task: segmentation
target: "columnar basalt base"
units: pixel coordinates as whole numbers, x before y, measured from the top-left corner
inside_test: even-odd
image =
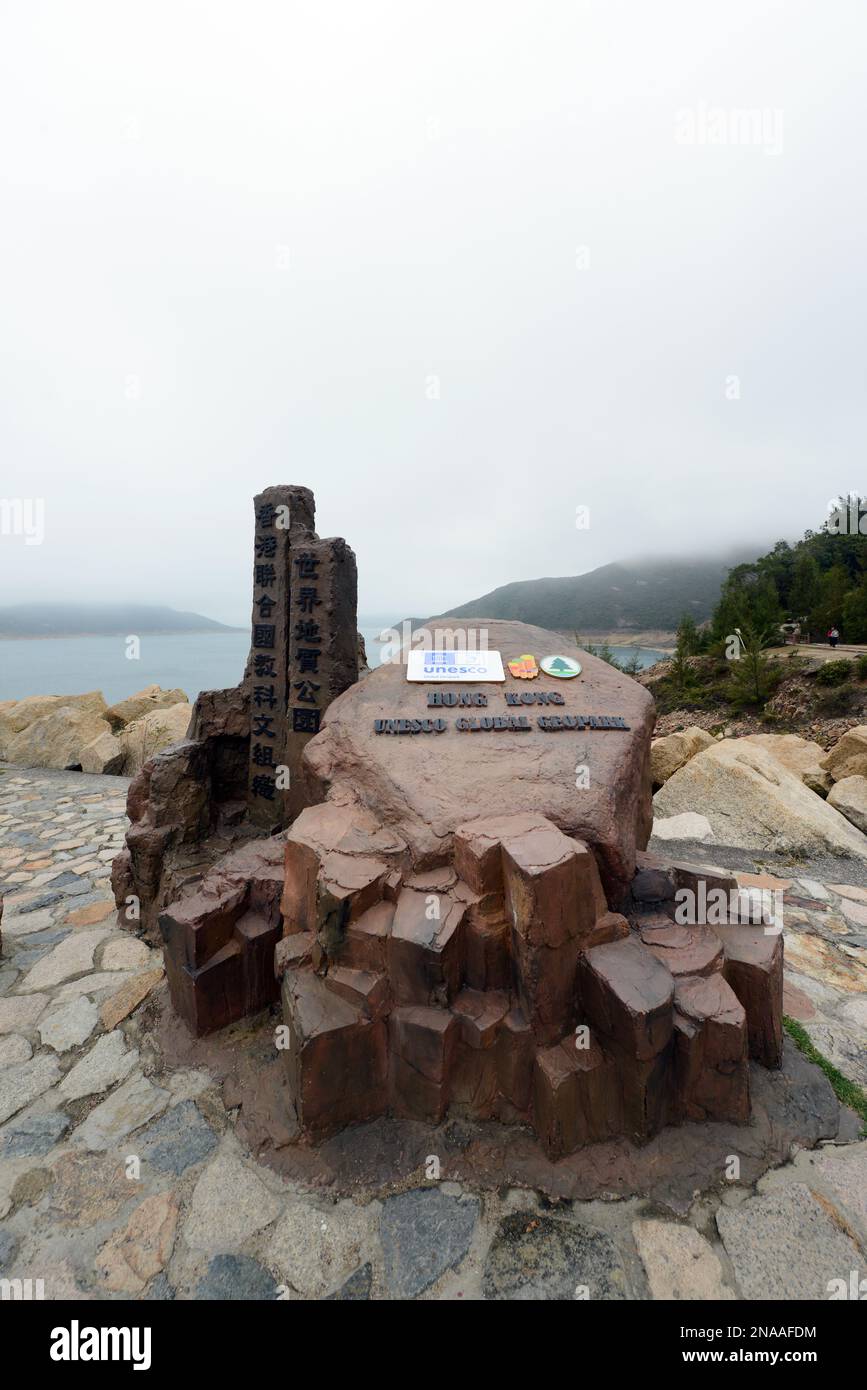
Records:
[[[775,930],[740,923],[741,901],[734,878],[713,867],[661,862],[641,852],[650,830],[649,750],[654,711],[645,691],[603,663],[577,652],[587,670],[565,692],[536,690],[564,713],[513,726],[505,716],[444,720],[436,731],[421,715],[431,694],[460,696],[458,691],[429,692],[408,682],[403,666],[380,667],[331,703],[299,762],[308,804],[283,833],[234,846],[214,867],[191,865],[190,882],[165,900],[164,835],[201,850],[209,803],[195,790],[210,766],[196,739],[174,751],[167,767],[154,762],[128,844],[136,877],[159,902],[172,1001],[193,1032],[201,1036],[279,1000],[285,1027],[280,1032],[287,1087],[302,1135],[319,1143],[349,1125],[390,1117],[436,1127],[449,1116],[532,1126],[551,1160],[604,1141],[647,1144],[666,1124],[710,1120],[739,1125],[749,1118],[749,1058],[777,1067],[781,1056],[782,940]],[[487,636],[506,661],[529,651],[556,650],[562,639],[525,625],[491,622]],[[512,709],[520,679],[470,697]],[[587,787],[576,781],[576,760],[590,774]]]
[[[774,1018],[782,1003],[781,938],[748,926],[684,926],[673,921],[675,870],[639,868],[623,915],[609,912],[592,851],[535,813],[476,820],[456,830],[453,863],[424,876],[403,868],[399,845],[362,811],[325,805],[304,811],[288,835],[279,968],[283,976],[283,1014],[291,1040],[286,1056],[290,1088],[303,1131],[317,1141],[345,1125],[387,1113],[437,1124],[448,1114],[530,1123],[552,1158],[619,1135],[644,1143],[668,1122],[711,1119],[741,1123],[749,1120],[749,1053],[773,1065]],[[481,926],[505,958],[491,985],[474,946]],[[344,925],[334,925],[335,856],[341,861]],[[372,845],[383,835],[391,856],[378,861]]]

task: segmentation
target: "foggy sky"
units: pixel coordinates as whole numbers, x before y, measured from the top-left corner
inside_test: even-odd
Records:
[[[832,494],[864,486],[865,9],[862,2],[648,0],[283,3],[29,3],[6,6],[0,24],[0,125],[3,147],[0,231],[0,498],[45,498],[46,540],[37,547],[0,535],[0,601],[95,599],[163,602],[238,624],[249,620],[252,494],[270,483],[303,483],[316,491],[318,533],[345,536],[358,555],[361,611],[382,618],[442,611],[509,580],[578,573],[629,555],[712,552],[798,536],[821,520]],[[576,507],[590,507],[589,529],[575,528]]]

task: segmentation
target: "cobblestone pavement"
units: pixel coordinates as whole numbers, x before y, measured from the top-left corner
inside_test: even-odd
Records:
[[[0,1277],[42,1279],[46,1298],[239,1299],[489,1298],[493,1299],[828,1298],[837,1279],[850,1289],[867,1275],[867,1142],[805,1150],[749,1188],[734,1183],[723,1193],[698,1193],[685,1220],[641,1200],[549,1203],[528,1190],[478,1192],[419,1173],[417,1185],[370,1202],[339,1201],[291,1182],[256,1161],[239,1138],[215,1080],[205,1070],[163,1068],[142,1020],[143,1000],[165,987],[160,953],[116,926],[109,886],[110,863],[125,834],[125,779],[0,767],[0,892],[5,896],[0,963]],[[787,1011],[801,1020],[819,1047],[848,1075],[864,1083],[866,890],[807,877],[786,882]]]

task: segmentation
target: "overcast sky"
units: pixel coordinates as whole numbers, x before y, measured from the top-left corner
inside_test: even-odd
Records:
[[[319,534],[345,536],[358,554],[361,613],[381,617],[438,612],[513,579],[578,573],[629,555],[704,552],[798,535],[821,519],[832,493],[865,482],[865,8],[863,1],[559,0],[231,2],[8,3],[0,23],[0,125],[3,150],[0,231],[0,498],[45,498],[45,543],[0,535],[0,603],[56,599],[155,600],[242,624],[249,619],[252,494],[270,483],[303,483],[315,489]],[[589,507],[589,528],[576,527],[576,507]]]

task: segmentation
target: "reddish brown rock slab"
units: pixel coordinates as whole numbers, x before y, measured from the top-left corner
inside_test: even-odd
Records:
[[[725,955],[723,973],[746,1012],[750,1056],[772,1069],[780,1066],[782,1057],[783,941],[782,933],[766,932],[760,927],[734,925],[716,926],[712,929],[723,943]]]
[[[449,898],[425,894],[412,889],[403,889],[398,896],[391,932],[387,940],[387,963],[392,992],[396,1001],[402,1004],[446,1006],[460,988],[464,964],[464,945],[462,931],[466,908]]]
[[[613,912],[606,912],[597,917],[589,936],[583,944],[586,950],[592,949],[592,947],[623,939],[631,934],[628,921],[622,914]]]
[[[286,970],[310,964],[316,936],[311,931],[282,937],[277,943],[274,954],[274,973],[276,979],[281,980]]]
[[[537,1046],[550,1047],[571,1028],[577,1016],[578,1004],[577,971],[580,953],[579,943],[574,940],[556,948],[533,945],[513,928],[511,934],[511,953],[513,981],[520,1005],[530,1024]]]
[[[370,881],[382,876],[378,890],[355,904],[355,917],[387,893],[389,877],[395,863],[405,856],[405,847],[401,838],[383,826],[368,812],[353,802],[346,804],[334,801],[308,807],[297,816],[286,836],[285,853],[285,886],[281,905],[287,931],[316,929],[317,921],[317,887],[323,866],[329,861],[324,876],[332,892],[336,889],[361,894],[369,890]],[[365,878],[364,869],[353,871],[348,862],[356,859],[377,865],[377,870]]]
[[[203,966],[232,939],[235,924],[242,912],[247,895],[246,884],[216,871],[171,904],[159,918],[159,926],[169,956],[193,969]]]
[[[370,908],[347,926],[345,942],[340,962],[352,968],[382,972],[387,968],[387,943],[395,913],[394,902],[383,901]]]
[[[670,867],[675,879],[675,909],[676,919],[679,923],[704,924],[707,918],[711,926],[715,917],[721,914],[727,918],[729,905],[737,901],[738,881],[735,875],[722,868],[712,865],[675,862]]]
[[[390,1105],[396,1115],[438,1123],[446,1113],[450,1098],[450,1084],[459,1037],[459,1021],[448,1010],[419,1006],[395,1007],[388,1020],[390,1057]]]
[[[263,837],[248,840],[231,850],[221,858],[216,871],[250,884],[253,905],[263,907],[267,905],[273,916],[278,911],[284,873],[284,844],[280,837]]]
[[[724,954],[720,940],[710,928],[702,926],[680,926],[668,920],[663,924],[639,924],[639,933],[643,943],[669,971],[675,977],[699,975],[706,976],[722,970]]]
[[[497,1038],[497,1064],[498,1086],[500,1093],[517,1115],[524,1115],[530,1107],[535,1049],[531,1027],[520,1008],[513,1008],[506,1016]]]
[[[320,894],[326,893],[337,902],[346,901],[349,907],[349,920],[356,919],[384,898],[384,885],[389,871],[386,862],[364,856],[350,856],[335,851],[326,855],[321,864],[319,876]]]
[[[514,929],[531,944],[555,949],[572,940],[584,941],[591,932],[596,916],[593,880],[598,874],[595,861],[587,847],[567,837],[552,822],[539,818],[533,826],[503,838],[503,866],[506,914]]]
[[[581,1008],[588,1022],[605,1037],[613,1040],[629,1054],[641,1060],[650,1059],[662,1051],[670,1040],[673,1025],[672,1012],[674,984],[671,974],[635,936],[595,947],[582,957],[579,974]]]
[[[356,1007],[368,1018],[378,1018],[387,1012],[390,1001],[387,978],[382,974],[337,965],[329,968],[324,980],[327,987],[347,1000]]]
[[[387,1105],[387,1072],[386,1025],[384,1020],[368,1021],[359,1009],[327,987],[326,983],[307,969],[286,971],[282,988],[283,1016],[288,1029],[289,1045],[283,1053],[292,1098],[301,1128],[316,1139],[354,1122],[369,1119],[383,1112]]]
[[[482,992],[466,989],[459,993],[453,1002],[452,1009],[459,1022],[461,1039],[470,1047],[476,1049],[488,1049],[494,1045],[500,1028],[509,1010],[509,996],[504,992],[494,991]]]
[[[486,629],[488,647],[501,651],[504,663],[524,653],[577,655],[583,667],[579,679],[565,681],[538,679],[533,690],[553,690],[564,702],[555,708],[558,715],[620,715],[629,728],[545,731],[537,722],[556,707],[526,706],[529,729],[458,732],[451,709],[443,711],[448,726],[444,733],[401,737],[375,733],[374,720],[428,717],[425,686],[407,681],[403,662],[384,663],[328,706],[321,732],[305,748],[304,763],[313,798],[360,801],[380,822],[406,838],[413,867],[448,863],[457,828],[500,807],[545,816],[568,835],[587,843],[596,854],[611,902],[627,889],[634,872],[636,851],[648,842],[652,820],[649,754],[654,715],[652,700],[647,690],[603,661],[572,647],[561,635],[520,623],[480,619],[472,627]],[[505,692],[526,692],[527,683],[508,676],[504,683],[484,685],[489,716],[508,713]],[[591,771],[590,787],[575,794],[576,754],[588,747]],[[430,626],[466,634],[468,627],[451,619],[430,620]],[[436,684],[443,693],[466,693],[467,685]]]
[[[502,990],[508,988],[510,979],[510,955],[509,950],[510,930],[507,922],[503,918],[490,922],[474,917],[469,909],[464,926],[465,948],[465,981],[468,986],[477,990]]]
[[[257,1012],[278,999],[279,988],[274,971],[275,952],[280,936],[278,924],[274,924],[261,912],[251,909],[236,922],[233,938],[241,945],[242,962],[243,1012],[240,1016]]]
[[[571,1036],[555,1046],[536,1053],[533,1087],[533,1116],[537,1137],[550,1158],[557,1158],[587,1144],[612,1137],[622,1128],[618,1084],[613,1059],[594,1041],[586,1048],[577,1048]]]
[[[615,1043],[606,1043],[606,1050],[610,1055],[616,1078],[616,1086],[621,1106],[622,1132],[637,1144],[644,1144],[662,1129],[669,1119],[673,1077],[674,1044],[672,1035],[662,1050],[654,1056],[642,1059]]]
[[[449,1109],[451,1113],[469,1116],[480,1120],[492,1118],[496,1113],[498,1101],[498,1077],[496,1052],[493,1048],[481,1049],[470,1046],[459,1038],[452,1072],[449,1096]]]
[[[453,844],[455,869],[458,875],[474,893],[480,895],[503,893],[503,876],[501,847],[503,836],[511,829],[513,833],[520,827],[531,828],[535,822],[532,816],[505,815],[501,816],[486,816],[456,827]]]
[[[675,993],[675,1112],[693,1120],[713,1120],[746,1123],[749,1118],[750,1108],[746,1012],[720,973],[707,977],[678,980]]]
[[[204,966],[194,969],[178,961],[168,951],[165,956],[166,971],[173,1006],[195,1036],[200,1037],[225,1027],[244,1015],[245,996],[241,944],[233,939],[213,955]]]

